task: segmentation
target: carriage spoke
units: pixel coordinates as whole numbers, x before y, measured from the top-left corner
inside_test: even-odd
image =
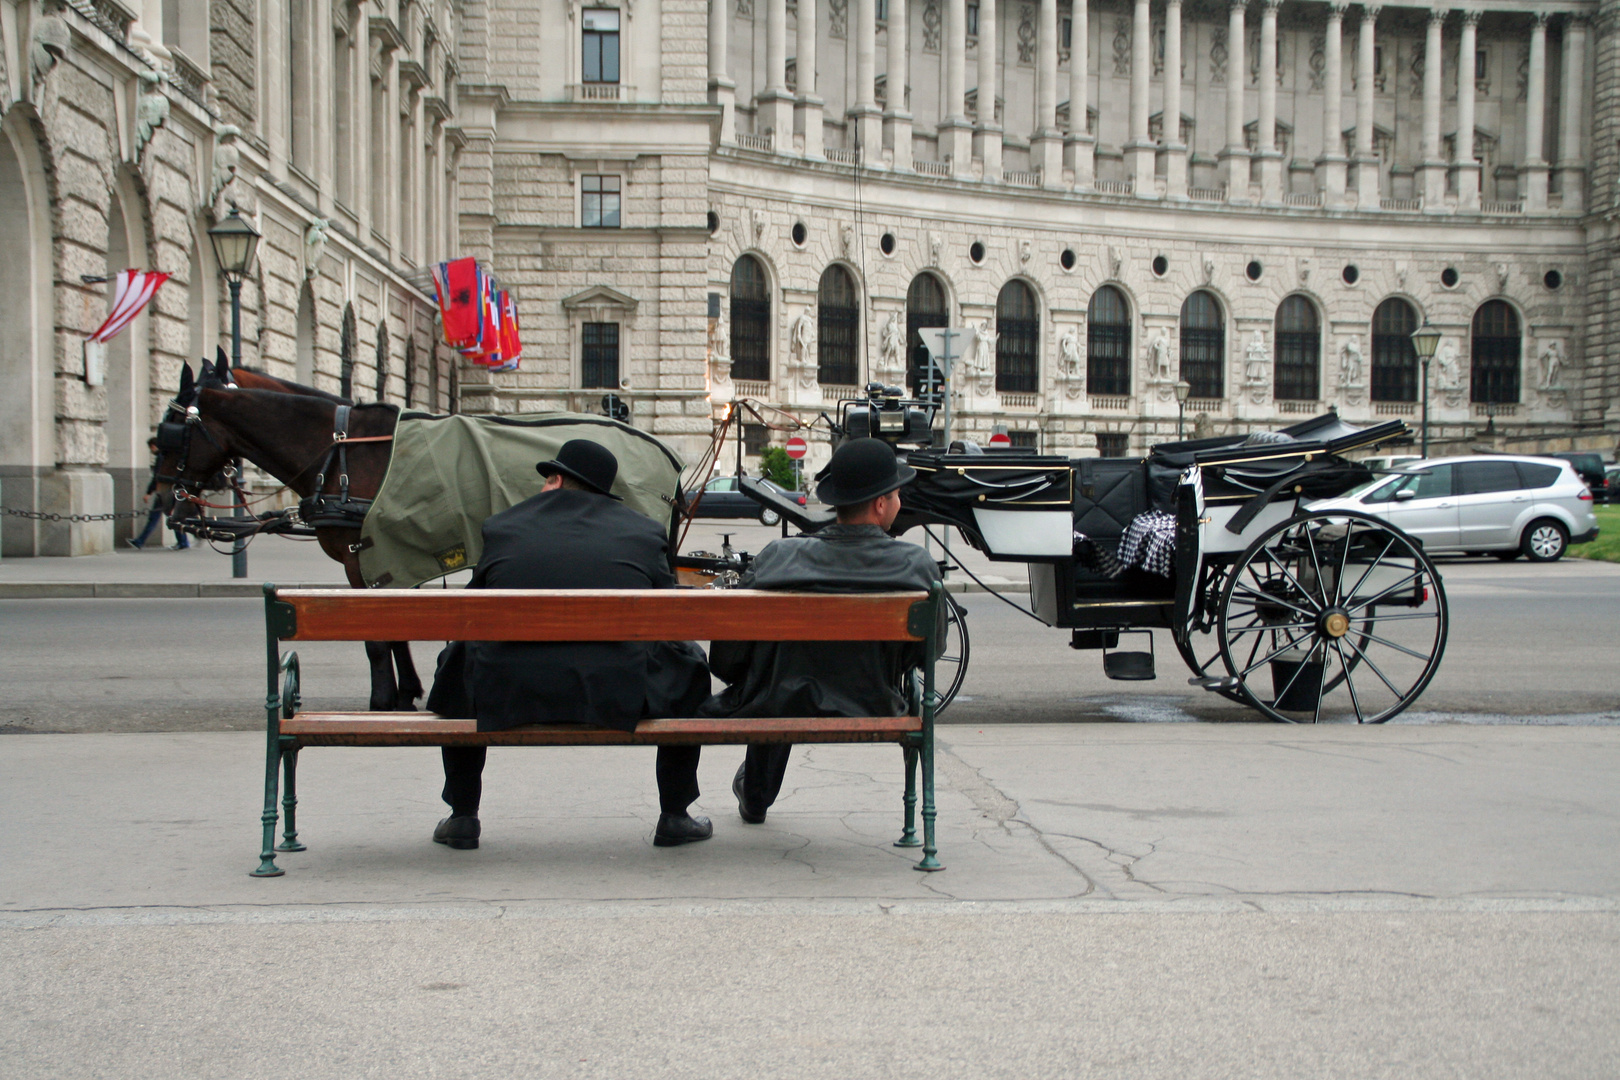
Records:
[[[1336,639],[1334,644],[1339,656],[1344,672],[1345,681],[1357,719],[1358,724],[1364,722],[1364,715],[1360,704],[1359,697],[1354,686],[1351,667],[1344,654],[1342,640]]]
[[[1396,697],[1400,699],[1404,697],[1403,693],[1394,685],[1365,651],[1353,643],[1345,641],[1349,646],[1374,672]]]
[[[1338,602],[1342,604],[1347,599],[1354,596],[1356,592],[1388,554],[1395,542],[1395,537],[1391,536],[1384,548],[1357,580],[1356,584],[1347,594],[1342,591],[1342,583]],[[1348,556],[1348,545],[1345,554]]]
[[[1325,642],[1322,647],[1322,657],[1318,691],[1315,701],[1312,724],[1320,723],[1322,703],[1326,693],[1327,675],[1329,660]]]
[[[1276,694],[1273,703],[1273,708],[1281,708],[1281,703],[1286,697],[1308,665],[1310,658],[1315,653],[1315,645],[1307,654],[1305,659],[1298,663],[1294,672],[1282,690]]]
[[[1309,629],[1315,626],[1314,622],[1308,623],[1272,624],[1251,625],[1243,627],[1229,629],[1229,636],[1234,638],[1244,633],[1261,632],[1268,630],[1280,631],[1298,629]]]
[[[1285,652],[1295,648],[1301,639],[1291,639],[1259,661],[1250,665],[1237,675],[1242,679],[1259,667]]]
[[[1402,620],[1437,619],[1439,616],[1438,612],[1418,612],[1420,613],[1397,614],[1369,614],[1369,622],[1388,622]]]
[[[1327,590],[1312,532],[1308,524],[1301,527],[1305,537],[1323,602],[1327,604]]]
[[[1408,575],[1400,581],[1368,599],[1354,604],[1345,605],[1347,611],[1358,611],[1366,607],[1377,603],[1386,597],[1404,588],[1410,583],[1423,575],[1425,570],[1420,566],[1417,570]]]
[[[1314,618],[1318,612],[1303,608],[1287,600],[1268,594],[1256,592],[1245,585],[1236,586],[1247,595],[1262,603],[1274,603],[1288,608],[1308,618]]]
[[[1275,563],[1276,567],[1284,574],[1299,592],[1311,602],[1316,603],[1318,599],[1298,579],[1288,568],[1284,560],[1278,559]],[[1325,594],[1320,600],[1325,605]]]
[[[1367,641],[1371,641],[1406,654],[1426,662],[1428,657],[1407,647],[1385,639],[1369,632],[1363,631],[1361,636]]]
[[[1355,534],[1355,520],[1350,520],[1347,524],[1346,532],[1341,553],[1340,562],[1335,584],[1335,594],[1334,601],[1335,605],[1342,603],[1344,595],[1345,573],[1347,568],[1349,555]]]

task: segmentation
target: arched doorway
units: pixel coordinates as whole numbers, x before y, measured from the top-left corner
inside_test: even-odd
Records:
[[[107,469],[113,484],[113,511],[122,513],[135,509],[144,502],[153,456],[146,445],[153,432],[148,309],[110,340],[106,345]],[[121,177],[108,196],[105,302],[96,309],[95,322],[112,309],[117,275],[125,269],[156,269],[149,261],[138,194]],[[138,523],[127,518],[113,521],[113,543],[118,544],[138,533]]]
[[[843,266],[833,264],[825,270],[820,280],[818,291],[818,381],[823,385],[854,386],[860,381],[860,306],[853,278]]]
[[[744,254],[734,263],[730,285],[730,321],[733,379],[757,382],[768,382],[770,378],[770,332],[771,306],[768,281],[763,265],[754,256]]]
[[[914,392],[927,367],[929,353],[923,345],[919,330],[929,328],[946,327],[950,325],[949,305],[944,287],[938,278],[932,274],[924,272],[917,275],[908,288],[906,316],[907,322],[907,350],[908,360],[906,380],[907,388]]]
[[[1131,324],[1129,308],[1124,296],[1116,287],[1104,285],[1095,292],[1088,307],[1087,322],[1087,390],[1091,395],[1128,396],[1130,392]]]
[[[1225,331],[1222,311],[1214,296],[1200,289],[1189,296],[1181,308],[1179,333],[1180,341],[1179,367],[1180,377],[1190,384],[1189,398],[1211,400],[1224,398]]]
[[[1471,329],[1471,401],[1475,403],[1509,404],[1520,402],[1522,341],[1519,320],[1513,308],[1501,299],[1485,302],[1475,313]]]
[[[340,378],[339,393],[342,397],[353,400],[353,374],[357,341],[357,322],[352,303],[345,304],[340,331]]]
[[[1033,290],[1024,281],[1014,280],[1006,283],[999,293],[997,302],[996,385],[997,392],[1031,394],[1039,391],[1039,357],[1040,313]]]
[[[417,362],[415,336],[408,337],[405,344],[404,365],[404,404],[407,409],[415,406],[416,370]]]
[[[1317,400],[1320,392],[1320,326],[1315,307],[1303,296],[1295,295],[1285,298],[1276,313],[1274,325],[1275,342],[1274,397],[1279,400]]]
[[[1374,401],[1411,403],[1418,400],[1418,361],[1411,335],[1418,327],[1417,313],[1410,303],[1400,298],[1392,297],[1382,302],[1374,312],[1371,336],[1372,349],[1370,395]]]
[[[386,322],[382,320],[377,327],[374,358],[375,374],[375,395],[378,402],[386,402],[390,363],[390,345]]]

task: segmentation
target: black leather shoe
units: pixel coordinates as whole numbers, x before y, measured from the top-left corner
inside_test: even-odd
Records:
[[[452,816],[441,820],[436,827],[433,836],[434,842],[447,845],[453,849],[466,850],[478,848],[481,831],[480,820],[475,816]]]
[[[709,817],[696,817],[685,814],[678,815],[662,813],[655,830],[654,846],[669,847],[706,840],[713,835],[713,827]]]
[[[732,784],[732,790],[738,802],[739,815],[745,823],[758,825],[764,823],[766,816],[766,810],[753,806],[746,798],[744,788],[744,780],[746,765],[739,767]]]

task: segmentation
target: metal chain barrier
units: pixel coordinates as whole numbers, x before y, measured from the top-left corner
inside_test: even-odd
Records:
[[[42,512],[0,507],[0,513],[17,518],[55,522],[92,522],[139,518],[149,513],[149,509],[144,508],[135,510],[102,514],[67,514]]]

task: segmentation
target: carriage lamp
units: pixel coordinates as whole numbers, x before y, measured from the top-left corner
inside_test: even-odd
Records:
[[[1190,383],[1184,379],[1180,379],[1174,385],[1174,392],[1178,407],[1177,437],[1179,441],[1183,436],[1183,428],[1185,404],[1190,395]]]
[[[1411,334],[1411,340],[1422,367],[1422,382],[1421,455],[1427,459],[1429,452],[1429,367],[1442,335],[1438,329],[1432,327],[1425,318],[1423,325]]]
[[[241,217],[237,206],[233,203],[226,219],[207,231],[216,257],[216,261],[229,286],[231,302],[232,367],[237,369],[241,363],[241,285],[252,264],[261,235],[249,222]],[[238,538],[232,550],[232,578],[245,578],[247,574],[246,541]],[[232,516],[246,517],[246,508],[239,497]],[[242,473],[239,460],[236,464],[238,477]]]

